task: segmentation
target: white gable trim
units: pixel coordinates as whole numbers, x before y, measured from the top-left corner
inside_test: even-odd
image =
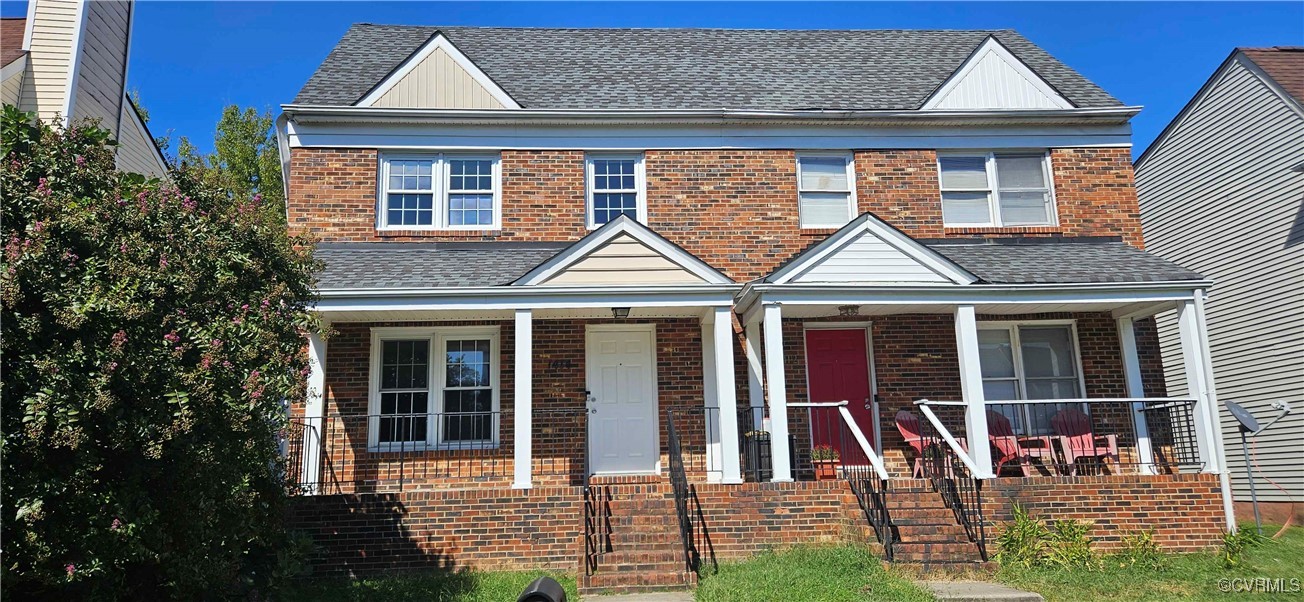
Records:
[[[492,96],[506,108],[519,110],[521,106],[482,70],[441,33],[437,33],[432,39],[410,56],[391,74],[353,106],[370,107],[401,81],[428,57],[437,50],[443,50],[463,69]]]
[[[1000,60],[1022,77],[1021,81],[1011,82],[1014,86],[1031,87],[1044,96],[1055,109],[1074,109],[1074,105],[1051,86],[1048,82],[1019,59],[994,37],[989,36],[943,84],[929,98],[922,106],[920,110],[955,110],[965,108],[984,110],[992,107],[967,107],[943,106],[948,97],[962,85],[966,83],[978,66],[986,60]],[[1045,109],[1048,107],[1007,107],[1011,109]],[[988,86],[993,86],[1002,82],[981,82]]]
[[[865,213],[787,265],[773,272],[765,281],[774,284],[787,284],[821,263],[825,259],[841,249],[859,234],[864,233],[874,236],[934,272],[958,285],[967,285],[977,282],[977,277],[948,259],[918,242],[869,213]]]
[[[513,282],[513,286],[525,286],[542,284],[581,260],[607,243],[622,235],[626,235],[647,246],[675,264],[710,284],[733,284],[732,280],[711,266],[627,216],[622,216],[598,229]]]

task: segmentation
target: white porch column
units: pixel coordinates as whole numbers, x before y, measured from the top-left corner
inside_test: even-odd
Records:
[[[1144,398],[1145,394],[1140,362],[1135,336],[1134,319],[1129,317],[1117,318],[1117,328],[1120,341],[1126,381],[1127,396],[1133,398]],[[1138,459],[1140,463],[1139,470],[1142,474],[1156,474],[1152,447],[1143,403],[1137,402],[1132,404],[1134,429]]]
[[[517,309],[515,313],[514,354],[514,395],[513,399],[514,419],[514,479],[512,487],[516,489],[528,489],[532,487],[532,311],[528,309]]]
[[[969,454],[976,467],[983,474],[974,474],[975,478],[986,479],[995,478],[988,441],[988,430],[977,334],[976,313],[973,305],[958,305],[955,310],[955,329],[961,382],[962,398],[966,405],[966,436]]]
[[[718,479],[723,475],[721,464],[721,425],[717,417],[720,409],[717,394],[716,357],[715,348],[715,324],[716,314],[713,308],[707,310],[700,320],[702,348],[704,405],[706,409],[704,423],[706,442],[706,464],[708,481]]]
[[[309,371],[307,382],[301,452],[300,483],[305,493],[316,494],[320,491],[323,440],[326,408],[325,397],[325,378],[326,344],[319,333],[308,333],[308,346]]]
[[[744,325],[748,374],[749,394],[748,423],[740,426],[748,430],[761,430],[763,419],[758,408],[762,408],[765,404],[765,393],[763,379],[761,337],[761,324],[758,318]]]
[[[781,314],[781,306],[776,303],[770,303],[763,306],[765,369],[767,375],[771,424],[772,482],[789,482],[793,480],[790,463],[788,420],[786,397],[785,364]]]
[[[714,324],[713,349],[716,384],[715,389],[719,410],[718,423],[720,456],[723,483],[734,484],[742,482],[740,463],[738,417],[736,398],[736,385],[734,363],[734,344],[733,313],[730,307],[717,307],[712,310],[714,314]]]

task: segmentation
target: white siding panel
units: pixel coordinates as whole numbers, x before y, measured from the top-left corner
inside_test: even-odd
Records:
[[[1034,80],[1037,76],[1027,74],[1025,70],[1012,61],[1018,60],[989,46],[960,80],[935,102],[934,109],[1047,109],[1062,108],[1069,105],[1063,98],[1049,95],[1045,91],[1045,83]]]
[[[1206,93],[1152,151],[1136,175],[1148,250],[1197,271],[1215,281],[1207,306],[1212,361],[1219,398],[1240,403],[1264,421],[1275,415],[1269,404],[1280,399],[1304,410],[1304,230],[1304,175],[1290,170],[1304,159],[1304,117],[1281,99],[1251,68],[1233,60]],[[1256,473],[1285,487],[1296,502],[1304,499],[1304,412],[1298,411],[1258,437],[1256,444]],[[1186,387],[1175,319],[1171,312],[1158,317],[1169,394],[1185,395]],[[1248,487],[1235,422],[1224,412],[1222,426],[1237,499],[1248,499]],[[1289,501],[1287,496],[1261,479],[1257,488],[1262,500]]]
[[[950,283],[950,280],[917,261],[902,251],[869,232],[862,232],[825,257],[819,262],[794,278],[792,282],[845,282],[850,283],[879,282]]]
[[[26,67],[24,69],[15,73],[0,83],[0,104],[19,106],[23,82],[26,74]]]
[[[74,118],[98,119],[103,127],[118,135],[124,90],[130,13],[130,3],[118,1],[96,1],[86,2],[86,29],[83,34],[75,89]]]
[[[138,173],[148,176],[162,179],[167,176],[166,167],[163,163],[155,146],[146,129],[140,122],[129,103],[124,99],[121,118],[122,126],[118,140],[119,144],[116,155],[117,168],[122,171]]]

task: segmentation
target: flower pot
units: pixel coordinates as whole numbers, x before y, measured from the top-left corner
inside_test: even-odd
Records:
[[[817,460],[813,462],[816,481],[822,481],[835,480],[837,476],[835,460]]]

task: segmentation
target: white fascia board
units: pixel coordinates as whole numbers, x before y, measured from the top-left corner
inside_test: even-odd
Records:
[[[785,284],[817,265],[827,257],[836,253],[857,234],[864,233],[873,235],[927,268],[959,285],[969,285],[979,280],[976,276],[943,256],[883,222],[869,213],[865,213],[827,238],[804,256],[776,271],[770,276],[772,284]]]
[[[325,315],[334,312],[383,311],[560,309],[627,307],[636,308],[661,307],[731,307],[738,285],[702,285],[698,286],[601,287],[573,287],[541,288],[504,287],[416,290],[379,290],[321,291],[318,301],[312,309]]]
[[[463,69],[492,96],[507,109],[521,109],[520,105],[481,69],[463,53],[442,33],[436,33],[432,38],[403,62],[399,67],[355,104],[359,107],[369,107],[408,75],[436,50],[443,50]]]
[[[1126,284],[1110,283],[1019,285],[924,286],[920,285],[897,286],[857,285],[757,284],[748,288],[747,296],[756,298],[739,298],[739,307],[746,307],[755,302],[800,305],[857,305],[938,304],[943,305],[1005,303],[1116,303],[1123,304],[1174,301],[1188,298],[1196,291],[1203,290],[1213,283],[1207,281],[1166,282]]]
[[[967,78],[988,53],[992,53],[1002,59],[1029,83],[1063,110],[1074,109],[1074,105],[1037,73],[1029,67],[993,36],[989,36],[965,61],[922,105],[921,110],[933,110],[962,82]],[[1011,109],[1013,110],[1024,111],[1029,109]]]
[[[601,246],[622,235],[627,235],[655,251],[671,262],[701,278],[708,283],[721,285],[734,284],[732,280],[708,264],[667,240],[637,221],[623,215],[594,231],[587,236],[513,282],[513,286],[528,286],[541,284],[586,257]]]
[[[29,55],[24,54],[1,68],[0,69],[0,81],[4,81],[24,71],[26,66]]]
[[[73,34],[68,77],[65,88],[62,117],[65,125],[70,125],[73,120],[73,113],[77,88],[77,81],[80,75],[81,55],[84,42],[84,34],[87,24],[89,13],[86,9],[89,0],[78,0],[75,19],[77,26]]]

